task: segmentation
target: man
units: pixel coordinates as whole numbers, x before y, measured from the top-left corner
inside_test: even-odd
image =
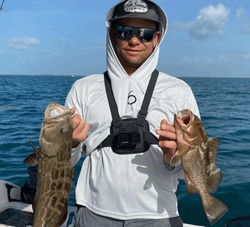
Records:
[[[198,108],[190,87],[181,80],[160,72],[148,108],[146,120],[149,124],[150,133],[159,139],[158,144],[152,144],[145,152],[122,154],[117,154],[111,144],[100,146],[111,133],[112,124],[112,116],[106,91],[103,74],[98,74],[86,77],[76,81],[68,95],[65,104],[68,108],[72,108],[72,120],[74,128],[73,136],[72,163],[76,164],[84,152],[87,156],[83,163],[76,187],[76,202],[79,207],[76,217],[76,226],[153,226],[157,227],[164,226],[178,227],[183,225],[178,213],[176,193],[179,178],[183,178],[184,174],[181,165],[171,168],[168,164],[172,156],[177,151],[176,134],[173,124],[174,115],[177,111],[187,108],[199,116]],[[107,26],[107,70],[113,94],[121,119],[128,119],[137,118],[151,77],[158,63],[159,47],[166,33],[167,25],[167,17],[164,11],[154,2],[146,0],[123,0],[108,11],[106,22]]]

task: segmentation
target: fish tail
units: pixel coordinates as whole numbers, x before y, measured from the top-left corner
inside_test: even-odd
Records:
[[[210,195],[208,199],[204,201],[202,199],[204,209],[207,217],[211,225],[212,225],[216,222],[228,211],[228,207],[223,203],[222,202],[211,195]]]

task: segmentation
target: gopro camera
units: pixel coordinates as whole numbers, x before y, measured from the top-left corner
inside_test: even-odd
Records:
[[[139,126],[135,123],[137,123],[137,119],[133,118],[131,119],[124,119],[123,118],[121,127],[117,128],[112,124],[111,127],[111,134],[115,135],[112,144],[112,149],[115,153],[120,154],[128,154],[139,153],[147,151],[149,149],[150,145],[146,140],[145,142],[145,132],[149,132],[149,126],[147,121],[145,119],[145,122],[143,126]]]
[[[137,144],[138,143],[140,143],[140,137],[139,130],[138,128],[133,131],[131,132],[118,132],[118,142],[120,146],[133,146]]]

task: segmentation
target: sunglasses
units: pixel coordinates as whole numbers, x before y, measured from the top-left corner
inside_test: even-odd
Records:
[[[145,28],[133,27],[120,25],[116,25],[114,26],[117,38],[121,39],[122,40],[130,40],[133,36],[135,33],[140,42],[151,42],[153,39],[157,31],[155,29],[147,28]]]

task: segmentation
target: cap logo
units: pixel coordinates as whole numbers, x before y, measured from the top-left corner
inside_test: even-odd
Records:
[[[140,0],[128,0],[124,5],[124,11],[129,13],[133,12],[142,13],[146,13],[148,11],[148,7],[147,5],[144,1]]]

